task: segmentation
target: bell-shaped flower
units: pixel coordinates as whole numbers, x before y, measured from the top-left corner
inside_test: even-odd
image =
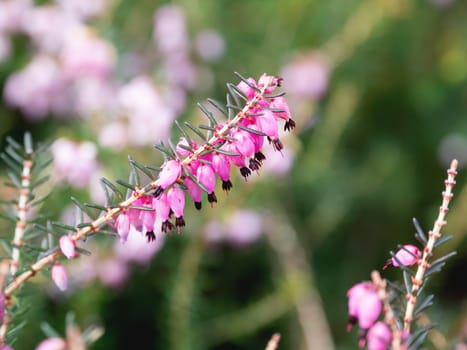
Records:
[[[226,155],[217,153],[213,154],[211,162],[212,162],[212,166],[215,172],[220,178],[222,181],[222,186],[223,190],[228,191],[232,188],[232,183],[230,180],[230,172],[231,168],[230,163]]]
[[[353,323],[358,323],[361,329],[366,329],[370,328],[380,315],[382,308],[382,303],[376,290],[370,282],[362,282],[355,285],[347,292],[348,301],[349,321],[349,331]]]
[[[187,188],[188,192],[192,198],[193,201],[195,206],[197,210],[201,209],[202,203],[201,204],[202,198],[202,190],[190,177],[186,177],[184,181],[184,183]]]
[[[155,208],[157,215],[161,220],[162,222],[161,231],[166,233],[171,231],[173,228],[173,224],[169,221],[170,217],[170,203],[167,197],[167,192],[163,192],[160,196],[159,198],[155,198],[153,203],[153,207]]]
[[[387,350],[391,344],[392,338],[392,333],[390,329],[386,323],[379,321],[374,324],[369,330],[367,334],[367,342],[368,350]]]
[[[56,263],[52,267],[51,271],[51,275],[52,279],[56,285],[61,291],[65,291],[67,289],[68,285],[68,278],[67,273],[63,265]]]
[[[115,222],[117,232],[120,238],[120,240],[123,244],[127,239],[128,235],[130,231],[130,219],[127,213],[123,211],[117,218]]]
[[[270,103],[270,108],[275,109],[274,114],[277,117],[282,119],[286,121],[285,125],[284,126],[284,130],[290,130],[294,128],[296,124],[295,123],[291,118],[289,107],[286,100],[283,96],[273,98]]]
[[[200,182],[207,190],[208,194],[214,192],[216,181],[215,173],[211,165],[202,163],[198,168],[196,173],[196,177],[199,183]]]
[[[387,261],[383,268],[384,269],[390,266],[397,267],[401,265],[406,266],[411,266],[419,261],[422,256],[422,254],[420,250],[417,246],[408,244],[400,248],[392,258]]]
[[[238,131],[232,132],[231,136],[236,140],[234,142],[237,152],[244,157],[248,158],[252,157],[255,151],[255,145],[252,138],[248,132],[240,130],[236,130]]]
[[[174,214],[176,219],[175,225],[176,225],[178,232],[180,232],[180,227],[185,226],[185,222],[183,218],[184,209],[185,203],[185,192],[181,188],[177,187],[171,187],[167,193],[168,200],[170,204],[170,207]]]
[[[257,124],[262,132],[272,139],[277,139],[278,137],[278,125],[277,120],[274,114],[271,110],[263,110],[263,114],[257,117]]]
[[[174,183],[180,177],[182,169],[180,162],[176,160],[169,160],[164,164],[160,173],[159,174],[159,178],[158,185],[163,189],[165,189]]]
[[[59,245],[60,249],[66,258],[70,259],[74,258],[76,256],[75,247],[75,243],[73,239],[69,236],[65,235],[61,237],[59,241]]]
[[[261,89],[266,86],[265,90],[264,88],[264,93],[269,94],[273,92],[277,87],[281,85],[282,78],[274,76],[271,76],[264,73],[259,79],[258,82],[258,87]]]

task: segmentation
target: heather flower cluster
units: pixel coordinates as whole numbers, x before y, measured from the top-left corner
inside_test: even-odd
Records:
[[[272,95],[275,89],[280,85],[281,79],[263,74],[257,82],[252,78],[241,82],[235,88],[245,96],[247,106],[235,118],[212,126],[213,137],[206,142],[198,143],[183,136],[176,146],[172,159],[167,159],[161,168],[157,182],[151,193],[138,197],[130,208],[125,209],[115,220],[115,228],[122,242],[126,242],[129,234],[132,229],[145,235],[150,242],[156,239],[156,232],[169,233],[176,229],[180,233],[181,227],[185,226],[184,212],[186,191],[197,209],[201,209],[203,193],[206,193],[208,202],[212,204],[218,201],[215,191],[218,178],[222,185],[222,189],[227,192],[232,189],[231,172],[232,167],[238,168],[242,176],[247,179],[253,171],[258,172],[266,158],[262,151],[265,141],[269,142],[275,151],[281,151],[283,146],[279,138],[279,127],[278,120],[284,120],[284,130],[290,130],[296,125],[291,118],[288,106],[284,97],[280,95]]]

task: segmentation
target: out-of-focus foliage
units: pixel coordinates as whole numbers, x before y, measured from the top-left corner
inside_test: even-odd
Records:
[[[161,139],[167,139],[174,119],[205,123],[195,103],[210,97],[223,101],[226,83],[235,79],[233,71],[255,77],[264,72],[284,76],[284,88],[297,126],[293,136],[286,136],[283,156],[270,152],[261,176],[245,182],[238,175],[234,180],[234,191],[227,196],[219,192],[219,202],[212,210],[206,202],[201,212],[189,209],[185,216],[187,224],[180,235],[160,236],[144,255],[140,244],[120,246],[113,237],[91,238],[88,245],[94,255],[68,263],[73,284],[69,293],[59,293],[46,280],[37,277],[34,288],[47,290],[46,296],[34,293],[27,336],[21,337],[14,349],[31,349],[43,338],[38,324],[45,319],[62,332],[67,309],[74,311],[80,324],[101,323],[106,333],[91,349],[263,349],[273,332],[281,332],[283,349],[313,348],[312,344],[328,344],[327,324],[336,349],[356,348],[356,334],[346,334],[346,290],[356,282],[368,279],[370,270],[381,267],[399,243],[414,243],[412,217],[416,216],[427,232],[431,227],[440,204],[445,169],[455,156],[461,167],[446,231],[456,237],[443,248],[459,251],[443,272],[433,277],[427,287],[438,296],[427,315],[445,338],[428,340],[429,349],[457,343],[467,318],[467,238],[467,190],[465,170],[467,146],[467,3],[460,0],[383,0],[275,1],[181,0],[177,1],[85,0],[41,1],[34,6],[26,1],[1,1],[0,6],[0,134],[18,137],[30,129],[35,139],[60,140],[54,144],[53,196],[40,210],[55,219],[75,220],[68,206],[70,194],[83,200],[102,201],[98,177],[127,179],[128,172],[127,154],[140,162],[159,166],[163,160],[151,147]],[[24,4],[20,15],[2,18],[8,3]],[[387,270],[382,277],[400,279],[399,270]],[[179,134],[174,128],[172,138],[177,141]]]

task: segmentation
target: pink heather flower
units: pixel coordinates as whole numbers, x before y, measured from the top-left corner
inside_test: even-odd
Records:
[[[185,203],[185,192],[181,188],[177,187],[172,187],[168,190],[167,195],[168,200],[170,203],[170,207],[174,214],[176,218],[176,226],[179,233],[180,233],[180,227],[185,226],[185,222],[183,218],[184,209]]]
[[[238,130],[231,133],[231,137],[235,139],[234,143],[238,152],[238,153],[247,158],[248,158],[252,157],[255,151],[255,145],[252,139],[251,134],[245,131]]]
[[[266,84],[268,83],[268,87],[263,91],[267,94],[268,94],[272,93],[276,87],[280,86],[282,79],[277,77],[270,76],[264,73],[259,79],[258,82],[258,88],[262,89],[265,85]]]
[[[349,319],[349,325],[348,329],[350,330],[351,326],[358,321],[359,327],[363,329],[367,329],[370,328],[380,315],[382,308],[382,303],[376,291],[370,282],[361,282],[350,289],[347,294],[348,299]]]
[[[0,350],[14,350],[13,347],[12,347],[8,345],[2,345],[4,346],[0,347]]]
[[[4,324],[3,323],[4,316],[5,310],[5,298],[3,293],[0,293],[0,323]]]
[[[197,179],[201,184],[205,186],[208,192],[208,200],[210,203],[217,202],[217,199],[214,192],[216,181],[215,173],[211,165],[202,163],[198,168],[196,174]]]
[[[195,206],[197,210],[201,209],[202,203],[202,190],[190,177],[186,177],[184,181],[184,183],[187,188],[188,192],[192,198],[193,201]]]
[[[292,167],[294,161],[295,155],[291,147],[285,147],[281,152],[277,152],[270,148],[266,148],[264,154],[268,161],[264,163],[264,170],[274,176],[282,177],[287,175]]]
[[[116,151],[120,151],[124,149],[128,142],[128,138],[127,129],[126,125],[120,122],[112,122],[105,125],[99,130],[99,134],[98,138],[99,142],[99,145]]]
[[[264,110],[262,115],[258,116],[257,118],[257,122],[259,127],[261,131],[267,135],[269,137],[273,139],[277,139],[278,137],[278,124],[273,112],[269,110]]]
[[[56,337],[51,337],[53,338],[48,338],[44,340],[37,346],[35,350],[65,350],[67,346],[67,345],[64,339]]]
[[[58,3],[65,11],[67,13],[82,20],[102,14],[111,1],[107,0],[58,0]]]
[[[175,182],[181,175],[182,168],[180,162],[176,160],[168,160],[163,166],[161,171],[159,175],[159,179],[158,184],[162,189],[165,189],[171,185],[175,183]]]
[[[0,32],[0,64],[5,61],[7,60],[10,55],[11,50],[11,46],[10,39],[4,34]]]
[[[254,98],[256,92],[255,89],[248,85],[246,82],[242,81],[237,85],[237,88],[245,94],[249,101],[250,100]],[[256,86],[256,81],[252,78],[251,77],[246,80],[251,84],[251,85]]]
[[[388,326],[383,322],[379,321],[372,326],[369,330],[367,336],[367,340],[368,350],[386,350],[390,344],[392,339],[392,335],[391,331]]]
[[[124,213],[120,214],[115,221],[115,225],[117,230],[118,235],[120,236],[120,241],[123,243],[127,241],[128,235],[130,231],[130,219],[128,214],[124,212]]]
[[[76,256],[75,247],[75,243],[71,237],[66,235],[65,235],[60,238],[59,243],[60,248],[62,252],[68,259],[72,259]]]
[[[404,246],[396,252],[395,256],[387,261],[383,268],[384,269],[390,266],[398,267],[401,263],[404,266],[410,266],[416,263],[420,259],[422,255],[420,249],[413,245],[408,244]]]
[[[158,9],[154,16],[154,40],[159,50],[166,55],[181,52],[186,52],[189,47],[189,41],[185,25],[185,17],[181,8],[174,5],[164,5]]]
[[[187,147],[189,147],[189,145],[186,139],[185,138],[181,138],[179,142],[177,143],[176,148],[177,154],[183,157],[188,157],[192,152],[191,153],[188,149],[181,147],[181,145]],[[196,148],[196,144],[192,145]]]
[[[4,0],[0,2],[0,32],[12,32],[19,31],[21,28],[23,16],[31,11],[32,4],[32,0]]]
[[[68,285],[68,278],[67,273],[63,265],[57,264],[59,263],[55,263],[52,268],[51,271],[51,275],[52,279],[56,285],[61,291],[65,291],[67,289]]]
[[[215,172],[220,178],[222,181],[222,186],[223,190],[228,191],[232,188],[232,184],[230,180],[230,169],[231,171],[230,163],[227,157],[222,154],[217,153],[212,155],[212,166]]]
[[[169,221],[170,217],[170,203],[167,196],[167,192],[162,192],[162,193],[158,198],[154,198],[153,203],[153,207],[155,208],[157,215],[161,220],[162,222],[161,231],[166,233],[171,231],[173,228],[173,224]]]

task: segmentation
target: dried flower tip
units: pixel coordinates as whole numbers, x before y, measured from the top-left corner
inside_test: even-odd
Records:
[[[254,158],[261,163],[266,159],[265,155],[261,152],[259,151],[255,153]]]
[[[51,275],[52,279],[56,285],[61,291],[65,291],[67,289],[68,285],[68,278],[67,273],[63,265],[57,263],[55,264],[54,264],[51,270]]]
[[[242,176],[246,179],[250,174],[251,176],[251,170],[245,166],[244,166],[240,168],[240,172]]]
[[[284,131],[289,131],[295,128],[296,126],[296,124],[294,120],[290,119],[284,124]]]
[[[222,189],[225,191],[229,191],[233,186],[231,181],[229,180],[225,181],[222,181]]]
[[[69,259],[75,258],[76,254],[75,247],[75,243],[72,238],[66,235],[65,235],[60,238],[59,243],[60,249],[65,257]]]
[[[146,231],[146,234],[145,234],[147,238],[147,241],[148,243],[156,240],[156,236],[154,232],[152,231]]]
[[[421,258],[422,254],[419,248],[413,245],[408,244],[403,246],[402,248],[397,251],[393,258],[389,259],[383,267],[385,269],[390,266],[397,267],[401,265],[406,266],[411,266],[417,262]]]

